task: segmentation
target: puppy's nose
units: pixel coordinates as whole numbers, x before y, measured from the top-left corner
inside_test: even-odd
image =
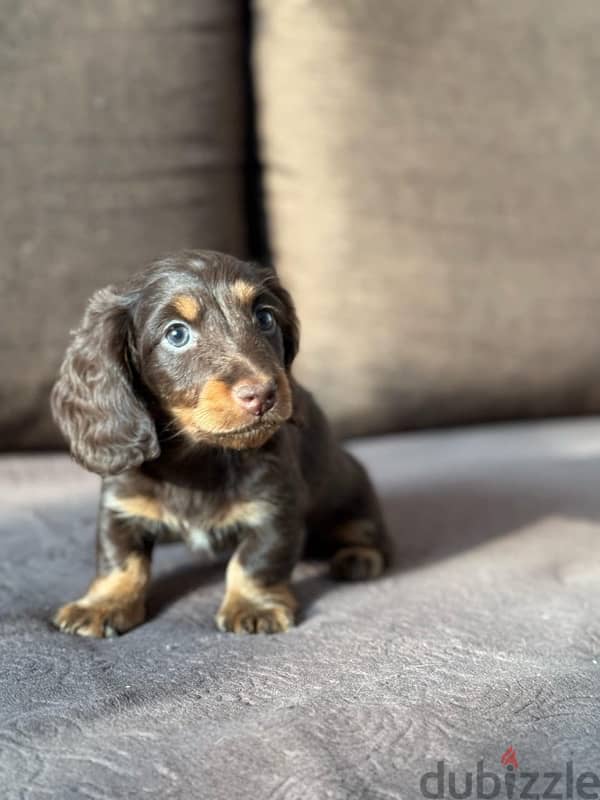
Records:
[[[233,394],[238,404],[249,412],[258,417],[264,414],[274,406],[276,399],[276,384],[272,379],[267,382],[240,383],[233,386]]]

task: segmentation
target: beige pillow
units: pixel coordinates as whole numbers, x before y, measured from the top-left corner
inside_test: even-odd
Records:
[[[600,172],[600,61],[598,57],[599,3],[538,0],[481,3],[396,0],[286,2],[259,0],[254,58],[259,106],[260,143],[266,171],[267,205],[275,262],[298,301],[303,336],[297,375],[318,393],[342,433],[362,433],[470,421],[599,411],[600,405]]]

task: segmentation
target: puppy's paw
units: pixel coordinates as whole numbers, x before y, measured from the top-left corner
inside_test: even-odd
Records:
[[[292,609],[284,604],[275,604],[268,606],[260,605],[248,600],[241,599],[234,603],[224,604],[216,615],[215,620],[217,626],[221,631],[241,634],[250,633],[278,633],[287,631],[294,624],[294,614]]]
[[[356,581],[373,579],[381,575],[385,565],[382,553],[373,547],[363,546],[348,546],[340,549],[336,552],[330,563],[331,574],[334,579],[342,581]]]
[[[117,636],[142,623],[145,618],[145,612],[143,600],[138,600],[123,604],[118,604],[109,600],[91,602],[85,597],[77,601],[66,604],[57,611],[52,621],[55,626],[63,632],[85,636],[100,638]]]

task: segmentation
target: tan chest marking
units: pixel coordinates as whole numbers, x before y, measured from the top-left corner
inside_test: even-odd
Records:
[[[192,525],[188,519],[174,514],[170,511],[156,498],[142,495],[121,497],[111,496],[108,500],[107,504],[111,510],[125,517],[135,517],[165,526],[179,538],[186,540],[192,550],[211,550],[211,542],[207,531],[202,527]]]
[[[240,525],[251,527],[259,527],[267,523],[274,513],[274,506],[266,500],[235,501],[221,508],[202,521],[202,526],[194,526],[189,519],[175,515],[170,511],[156,498],[144,495],[126,496],[110,495],[107,500],[107,505],[112,511],[127,517],[138,517],[164,525],[180,533],[187,533],[194,547],[208,544],[207,530],[212,528],[225,529]]]
[[[181,521],[177,516],[173,514],[156,498],[144,495],[122,496],[110,495],[107,499],[107,507],[116,513],[126,517],[139,517],[157,523],[166,525],[172,529],[179,530]]]

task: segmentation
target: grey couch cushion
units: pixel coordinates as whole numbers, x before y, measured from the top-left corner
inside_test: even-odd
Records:
[[[121,278],[170,249],[186,247],[210,247],[244,254],[243,164],[244,130],[241,5],[217,0],[181,0],[170,4],[155,0],[138,3],[119,0],[92,3],[3,0],[0,36],[0,96],[2,106],[0,192],[0,449],[52,447],[63,443],[50,420],[47,398],[68,338],[93,290]]]
[[[592,0],[570,3],[554,0],[431,3],[420,0],[289,2],[259,0],[255,60],[262,152],[266,169],[267,206],[275,260],[297,299],[304,331],[298,373],[315,389],[345,435],[431,425],[600,410],[600,342],[596,322],[600,315],[599,228],[596,221],[600,192],[595,167],[600,157],[600,139],[594,133],[600,113],[599,64],[596,56],[600,5]]]
[[[47,620],[55,606],[83,591],[93,571],[93,532],[98,482],[61,456],[6,458],[0,462],[1,539],[0,584],[0,778],[3,800],[65,798],[136,798],[317,800],[418,798],[420,778],[442,759],[458,778],[484,757],[486,769],[504,774],[499,757],[512,743],[522,770],[563,769],[573,759],[575,771],[600,770],[598,758],[600,682],[600,420],[449,432],[365,441],[355,448],[377,481],[398,550],[397,564],[383,580],[361,585],[334,585],[322,573],[321,564],[302,564],[295,581],[303,606],[302,621],[291,633],[272,637],[237,637],[216,632],[211,619],[222,593],[222,570],[196,564],[177,546],[160,548],[150,603],[152,620],[118,640],[96,641],[69,637],[50,629]]]

